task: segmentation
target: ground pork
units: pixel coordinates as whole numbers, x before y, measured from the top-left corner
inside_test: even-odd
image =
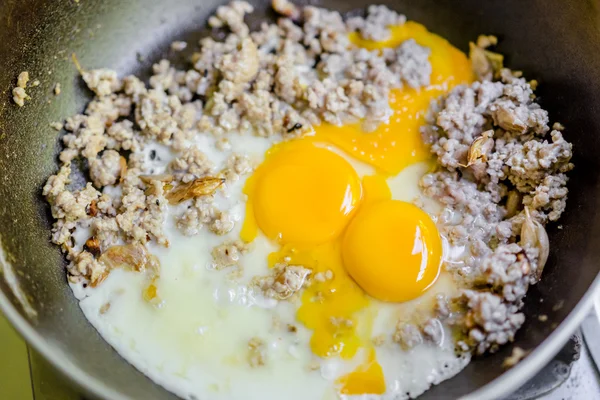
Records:
[[[486,292],[481,292],[465,290],[463,294],[468,310],[465,319],[464,326],[467,331],[467,336],[470,343],[478,354],[482,354],[488,351],[494,351],[500,346],[512,341],[516,332],[521,326],[525,319],[524,314],[519,312],[519,308],[517,305],[505,302],[501,296]]]
[[[120,154],[116,151],[112,150],[108,150],[103,153],[101,157],[91,160],[89,165],[90,171],[90,177],[92,181],[97,188],[101,188],[108,185],[114,185],[120,176],[122,167]],[[124,158],[122,162],[125,162]]]
[[[462,326],[469,345],[478,353],[492,350],[512,339],[525,318],[519,311],[529,286],[539,280],[548,252],[547,236],[542,224],[557,220],[565,209],[568,190],[566,173],[571,170],[572,145],[564,139],[561,130],[565,128],[556,122],[550,130],[548,113],[535,102],[534,84],[507,69],[483,71],[479,71],[481,80],[468,85],[458,86],[447,95],[433,103],[422,131],[424,140],[431,145],[431,151],[438,161],[439,170],[425,175],[420,183],[425,194],[438,200],[445,207],[438,222],[439,228],[453,245],[465,246],[464,253],[444,266],[465,286],[471,288],[453,302],[463,302],[467,317],[455,319],[446,307],[440,307],[440,315]],[[488,37],[481,47],[493,44]]]
[[[396,61],[390,69],[395,74],[408,86],[413,88],[417,88],[429,85],[432,68],[429,59],[430,51],[428,48],[418,45],[414,39],[409,39],[396,48]]]
[[[29,74],[27,71],[23,71],[18,75],[17,80],[17,85],[12,91],[13,100],[18,106],[23,107],[26,100],[30,98],[26,92],[27,84],[29,80]]]
[[[248,342],[248,352],[247,359],[249,364],[252,368],[256,368],[265,365],[267,360],[267,354],[268,346],[260,338],[252,337]]]
[[[467,158],[471,145],[479,145],[474,140],[491,129],[493,133],[489,154],[485,154],[486,163],[470,165],[467,172],[481,185],[486,185],[487,192],[491,193],[495,202],[499,203],[507,193],[507,187],[514,188],[527,198],[528,204],[542,213],[544,219],[552,211],[552,220],[556,220],[564,208],[560,201],[566,197],[566,177],[562,185],[557,185],[560,180],[550,179],[554,185],[552,202],[541,195],[535,205],[529,199],[537,193],[551,191],[544,181],[546,177],[566,173],[574,166],[569,162],[572,155],[572,145],[565,141],[560,131],[555,130],[550,133],[551,141],[542,139],[549,132],[547,112],[533,101],[534,96],[530,84],[523,78],[517,78],[505,72],[501,81],[490,81],[476,82],[469,86],[459,86],[437,104],[429,117],[430,123],[423,128],[423,135],[441,165],[452,171],[471,163]]]
[[[367,18],[356,17],[348,19],[346,23],[347,27],[351,30],[358,30],[362,38],[377,41],[383,41],[389,39],[391,33],[389,29],[390,26],[394,26],[403,25],[406,21],[406,17],[382,5],[371,5],[368,7]]]
[[[140,134],[134,130],[133,122],[129,120],[123,120],[112,124],[106,131],[107,139],[107,143],[106,147],[109,149],[120,150],[129,150],[135,152],[141,150],[141,141]]]
[[[213,262],[212,267],[218,270],[229,267],[235,266],[239,266],[240,256],[248,251],[248,245],[240,241],[235,241],[233,242],[225,242],[213,248],[212,252]]]
[[[441,346],[444,339],[444,329],[441,321],[436,318],[430,318],[422,325],[421,329],[423,333],[424,338],[430,342],[436,345]]]
[[[122,83],[118,78],[116,71],[108,69],[95,69],[97,70],[82,71],[82,78],[90,89],[96,93],[99,97],[109,95],[116,92],[122,87]]]
[[[419,328],[413,324],[404,322],[400,322],[396,327],[395,333],[393,335],[393,341],[401,345],[403,349],[407,350],[420,344],[423,343],[423,338],[421,332]]]
[[[133,75],[121,77],[113,69],[80,70],[83,80],[95,96],[83,112],[65,120],[59,171],[49,178],[43,189],[53,216],[52,242],[61,245],[67,256],[69,279],[98,285],[107,275],[107,267],[99,256],[113,246],[128,244],[143,246],[150,240],[167,247],[170,243],[163,231],[173,190],[202,178],[221,179],[226,187],[255,168],[244,154],[230,154],[221,168],[213,164],[195,140],[199,132],[212,136],[218,149],[228,152],[230,133],[252,134],[282,140],[312,132],[317,125],[361,123],[365,131],[371,131],[390,118],[389,94],[392,89],[406,87],[418,89],[430,84],[430,50],[410,39],[394,49],[371,51],[351,45],[350,34],[369,40],[389,39],[391,26],[404,24],[407,18],[383,6],[370,6],[365,16],[344,19],[340,13],[311,6],[299,7],[285,0],[273,0],[273,9],[282,16],[276,23],[264,23],[252,33],[244,19],[254,8],[243,0],[220,6],[208,22],[215,35],[201,39],[187,69],[182,69],[165,59],[154,64],[147,84]],[[544,237],[535,237],[547,222],[558,220],[566,206],[568,173],[571,169],[572,145],[563,137],[561,124],[549,125],[549,114],[535,102],[535,84],[506,69],[499,69],[481,50],[497,42],[494,37],[485,37],[472,44],[472,59],[479,81],[459,86],[432,104],[421,132],[440,168],[425,175],[420,182],[424,195],[436,199],[444,207],[437,221],[440,232],[453,244],[466,250],[444,266],[467,289],[457,298],[438,297],[435,302],[435,317],[416,323],[399,322],[392,339],[406,349],[422,343],[439,344],[443,337],[442,323],[455,325],[464,333],[461,349],[472,348],[478,353],[492,350],[512,339],[525,318],[519,311],[528,286],[538,282],[547,254]],[[213,192],[183,199],[175,217],[177,227],[186,235],[194,235],[204,229],[218,236],[232,231],[235,223],[229,210],[216,207]],[[281,263],[266,276],[254,278],[251,286],[267,297],[288,300],[310,282],[311,269]],[[213,249],[214,268],[238,267],[245,246],[227,241]],[[158,141],[173,157],[163,174],[153,176],[147,162],[146,147]],[[74,247],[74,232],[80,228],[89,228],[99,253]],[[16,104],[24,105],[28,73],[21,73],[12,95]],[[71,181],[71,171],[81,170],[89,182],[77,188]],[[250,345],[250,363],[260,365],[260,342]],[[311,277],[316,281],[335,279],[327,271]],[[172,42],[172,51],[184,51],[186,42]]]
[[[49,124],[54,130],[59,131],[61,131],[63,129],[64,125],[62,122],[52,122]]]
[[[198,147],[191,147],[183,151],[182,155],[171,162],[168,169],[180,180],[186,183],[207,175],[211,174],[214,168],[213,164],[203,152]]]
[[[365,119],[364,123],[372,127],[386,121],[390,114],[388,99],[389,90],[404,83],[412,87],[420,87],[428,83],[430,67],[428,59],[428,50],[413,42],[405,43],[389,61],[381,54],[349,46],[348,33],[354,29],[372,32],[379,23],[404,23],[404,18],[382,6],[369,8],[365,28],[347,27],[339,13],[308,6],[302,9],[303,25],[299,26],[286,19],[280,19],[276,25],[263,24],[259,31],[250,33],[242,18],[252,7],[245,2],[235,2],[219,8],[216,16],[208,22],[215,28],[228,28],[231,32],[223,42],[208,38],[201,40],[201,50],[194,55],[194,69],[199,72],[194,76],[192,90],[203,96],[210,87],[215,88],[211,98],[205,105],[200,123],[201,127],[218,126],[216,132],[223,133],[238,129],[249,130],[264,136],[303,132],[322,121],[338,124]],[[287,4],[276,2],[276,9],[286,15],[294,12]],[[360,24],[360,19],[353,19],[355,24]],[[324,73],[318,75],[313,67]]]
[[[99,283],[104,279],[107,268],[104,264],[100,262],[88,251],[82,251],[75,256],[67,268],[72,281],[76,281],[79,277],[84,277],[91,282],[94,286]]]
[[[22,71],[17,78],[17,87],[24,88],[26,88],[28,82],[30,78],[29,75],[28,71]]]
[[[262,292],[264,296],[280,300],[289,299],[307,283],[307,279],[311,273],[311,270],[297,265],[278,264],[274,267],[269,275],[265,276],[257,276],[252,279],[251,286]]]
[[[210,231],[217,235],[224,235],[232,230],[234,226],[234,222],[229,212],[225,210],[221,210],[214,205],[214,199],[208,196],[196,198],[178,218],[177,225],[185,235],[190,236],[196,235],[206,225]]]
[[[185,50],[187,46],[187,43],[183,41],[173,41],[170,46],[173,51],[177,52]]]
[[[244,175],[249,173],[253,168],[252,164],[247,156],[240,154],[233,154],[228,158],[224,174],[230,180],[234,181],[239,179],[240,175]]]

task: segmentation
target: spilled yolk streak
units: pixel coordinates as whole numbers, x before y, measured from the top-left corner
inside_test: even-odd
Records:
[[[391,27],[391,37],[388,41],[378,42],[362,39],[357,32],[350,35],[351,41],[358,46],[371,50],[396,47],[408,39],[414,39],[418,44],[431,49],[429,60],[432,67],[429,87],[417,89],[403,88],[390,90],[389,102],[393,112],[388,124],[382,124],[373,132],[365,133],[359,124],[340,126],[324,124],[317,128],[316,135],[334,144],[355,158],[373,165],[386,175],[395,175],[405,167],[414,163],[429,160],[430,153],[421,139],[420,128],[432,100],[447,92],[458,84],[471,83],[474,79],[471,65],[465,54],[451,45],[448,41],[439,36],[429,32],[423,25],[409,21],[403,25]]]
[[[360,205],[377,198],[390,198],[390,193],[384,178],[369,177],[365,178],[369,183],[363,185],[353,168],[344,158],[310,138],[304,138],[275,145],[267,154],[264,162],[247,181],[244,191],[248,194],[246,216],[240,237],[249,243],[257,236],[259,226],[263,234],[281,245],[280,250],[270,255],[268,261],[270,267],[284,262],[290,265],[300,265],[311,270],[311,276],[329,276],[333,279],[312,279],[314,283],[303,292],[301,297],[302,303],[297,313],[297,319],[314,332],[310,342],[313,353],[324,358],[336,355],[351,359],[368,336],[368,332],[360,339],[356,329],[358,325],[357,313],[368,306],[370,299],[345,271],[342,261],[341,242],[342,233]]]
[[[325,275],[325,280],[313,279],[313,284],[304,291],[301,298],[302,303],[297,312],[297,319],[313,332],[310,343],[313,353],[321,357],[329,357],[337,355],[347,359],[355,356],[358,349],[368,343],[371,331],[370,316],[362,312],[369,306],[369,298],[365,293],[347,273],[342,260],[342,237],[315,247],[291,245],[284,246],[281,251],[272,254],[269,261],[271,266],[287,258],[289,265],[301,265],[311,269],[313,278],[318,274]],[[384,178],[377,176],[365,176],[362,181],[363,195],[360,209],[369,204],[391,198],[391,193]],[[327,280],[327,274],[332,278]]]
[[[385,379],[382,368],[376,359],[375,349],[370,349],[368,359],[352,372],[338,379],[336,383],[339,385],[341,394],[349,395],[366,394],[382,394],[386,392]]]
[[[433,223],[424,212],[411,205],[392,200],[385,176],[395,175],[408,165],[430,159],[429,152],[421,140],[420,129],[431,100],[445,93],[458,84],[472,82],[474,76],[467,57],[442,38],[429,32],[420,24],[408,22],[401,26],[391,27],[391,38],[383,42],[367,41],[352,33],[349,38],[355,45],[373,50],[397,46],[409,38],[431,49],[430,62],[432,66],[431,86],[419,89],[404,88],[391,90],[389,100],[393,113],[388,124],[382,124],[373,132],[365,133],[359,124],[343,126],[324,124],[316,128],[315,135],[275,145],[268,151],[264,162],[247,181],[244,191],[248,196],[245,221],[240,236],[246,243],[255,240],[259,228],[266,236],[280,245],[280,249],[269,256],[269,266],[283,262],[311,269],[312,284],[301,293],[301,304],[297,311],[297,319],[313,332],[310,341],[312,352],[321,357],[339,356],[348,359],[357,355],[360,348],[365,349],[367,356],[355,371],[336,380],[341,394],[381,394],[385,392],[385,379],[370,340],[374,316],[368,306],[371,301],[369,296],[388,301],[404,301],[418,296],[437,279],[441,254],[440,238]],[[342,157],[327,149],[324,143],[330,143],[353,157],[375,167],[379,174],[359,179],[351,165]],[[403,266],[389,260],[409,260]],[[399,240],[397,229],[404,230]],[[385,279],[391,272],[393,279]],[[430,261],[433,267],[427,270]]]
[[[368,332],[359,332],[359,312],[367,308],[370,300],[365,293],[348,275],[344,270],[342,261],[339,241],[334,241],[311,249],[286,246],[276,255],[281,259],[287,256],[291,265],[302,265],[312,270],[313,282],[301,295],[301,305],[297,311],[297,319],[313,332],[310,343],[313,353],[324,358],[336,355],[348,359],[354,357],[357,351],[368,337]],[[318,273],[323,274],[330,273],[333,278],[321,282],[313,278]],[[361,325],[360,328],[368,330],[367,326]]]

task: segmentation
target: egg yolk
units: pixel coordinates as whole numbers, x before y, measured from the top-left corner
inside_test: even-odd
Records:
[[[361,187],[359,178],[352,166],[341,156],[308,140],[298,140],[282,144],[267,155],[267,159],[252,177],[252,206],[256,224],[266,236],[281,243],[308,244],[319,244],[337,237],[346,226],[361,198]]]
[[[383,123],[374,132],[364,132],[360,124],[340,126],[329,124],[323,124],[315,130],[317,137],[327,140],[339,147],[355,158],[370,164],[387,175],[395,175],[405,167],[414,163],[428,160],[431,154],[421,139],[420,128],[432,100],[447,92],[458,84],[473,82],[474,78],[470,62],[464,53],[454,47],[445,39],[428,31],[423,25],[409,21],[402,25],[390,27],[391,35],[389,40],[381,42],[363,40],[358,33],[350,33],[350,39],[355,45],[372,50],[398,46],[407,39],[414,39],[418,44],[431,49],[429,59],[432,69],[429,87],[414,89],[407,87],[390,90],[389,103],[393,113],[388,123]]]
[[[414,299],[422,294],[436,281],[440,271],[442,248],[441,240],[434,223],[427,214],[413,204],[401,201],[389,200],[375,203],[362,209],[351,222],[344,236],[342,248],[343,260],[346,270],[364,291],[381,301],[403,302]]]

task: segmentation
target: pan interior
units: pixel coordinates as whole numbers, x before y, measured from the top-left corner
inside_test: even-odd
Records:
[[[56,170],[56,156],[59,149],[57,133],[48,124],[82,111],[90,97],[69,57],[74,52],[81,63],[89,68],[104,67],[114,68],[122,75],[133,73],[147,77],[151,65],[167,53],[170,43],[176,39],[195,43],[205,32],[203,28],[207,17],[222,1],[173,0],[167,3],[159,0],[57,2],[8,0],[0,4],[0,91],[2,95],[0,103],[0,238],[7,262],[13,266],[21,288],[38,315],[33,318],[28,317],[4,279],[0,281],[0,289],[27,322],[28,339],[37,338],[44,354],[62,354],[61,367],[82,372],[79,383],[89,387],[89,377],[96,377],[93,383],[113,389],[113,393],[132,398],[176,398],[151,382],[117,355],[86,321],[67,285],[63,268],[65,262],[58,249],[49,243],[50,213],[41,196],[43,181]],[[600,218],[598,211],[600,188],[596,172],[600,167],[600,124],[597,116],[600,112],[600,54],[599,12],[594,2],[531,1],[524,3],[514,0],[481,2],[474,0],[458,1],[380,1],[445,37],[462,50],[481,33],[496,34],[500,39],[499,51],[507,55],[507,65],[539,81],[540,105],[549,110],[552,120],[561,120],[567,127],[566,138],[574,143],[576,170],[571,174],[569,206],[559,225],[549,229],[552,249],[543,281],[528,292],[525,309],[528,320],[517,336],[515,345],[527,349],[535,348],[546,339],[577,305],[592,284],[600,269]],[[481,388],[503,373],[502,362],[513,346],[506,346],[496,354],[475,359],[462,373],[427,392],[422,398],[458,397]],[[42,84],[31,90],[32,100],[21,109],[10,101],[10,93],[19,72],[25,70]],[[365,5],[359,1],[326,0],[317,4],[344,12],[359,10]],[[253,2],[259,11],[250,24],[256,27],[263,16],[270,17],[267,1]],[[62,96],[54,97],[51,90],[57,81],[62,85]],[[549,315],[544,323],[536,317],[542,314]]]

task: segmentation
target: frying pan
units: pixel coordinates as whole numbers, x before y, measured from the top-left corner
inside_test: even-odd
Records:
[[[176,399],[121,359],[87,322],[65,281],[64,260],[58,249],[49,243],[50,213],[40,194],[44,180],[56,170],[56,158],[59,147],[58,134],[48,124],[82,111],[90,96],[69,59],[73,52],[85,68],[113,67],[121,74],[136,73],[146,77],[152,63],[169,53],[169,42],[181,38],[193,45],[202,35],[206,19],[222,0],[85,0],[77,1],[1,0],[0,5],[0,266],[5,279],[0,279],[0,307],[28,342],[90,398],[119,399]],[[458,398],[497,399],[512,392],[547,362],[559,349],[582,320],[591,302],[593,288],[599,286],[600,256],[600,183],[597,176],[600,169],[600,14],[597,1],[523,0],[423,0],[417,1],[387,0],[376,1],[403,12],[466,51],[468,42],[483,32],[500,36],[499,51],[507,55],[507,65],[539,80],[539,101],[550,113],[551,119],[567,125],[566,138],[574,143],[576,169],[570,174],[568,208],[559,224],[550,225],[551,253],[541,282],[529,290],[524,310],[528,318],[513,344],[532,351],[527,358],[507,372],[501,363],[511,352],[513,345],[506,346],[495,354],[476,358],[462,373],[427,392],[422,398]],[[41,85],[28,90],[33,99],[20,109],[9,99],[17,74],[26,69]],[[368,5],[360,0],[324,0],[313,4],[353,13]],[[252,1],[259,11],[250,22],[255,28],[264,17],[272,17],[266,0]],[[56,97],[51,93],[55,82],[62,83],[62,94]],[[538,315],[548,315],[548,321],[540,321]]]

